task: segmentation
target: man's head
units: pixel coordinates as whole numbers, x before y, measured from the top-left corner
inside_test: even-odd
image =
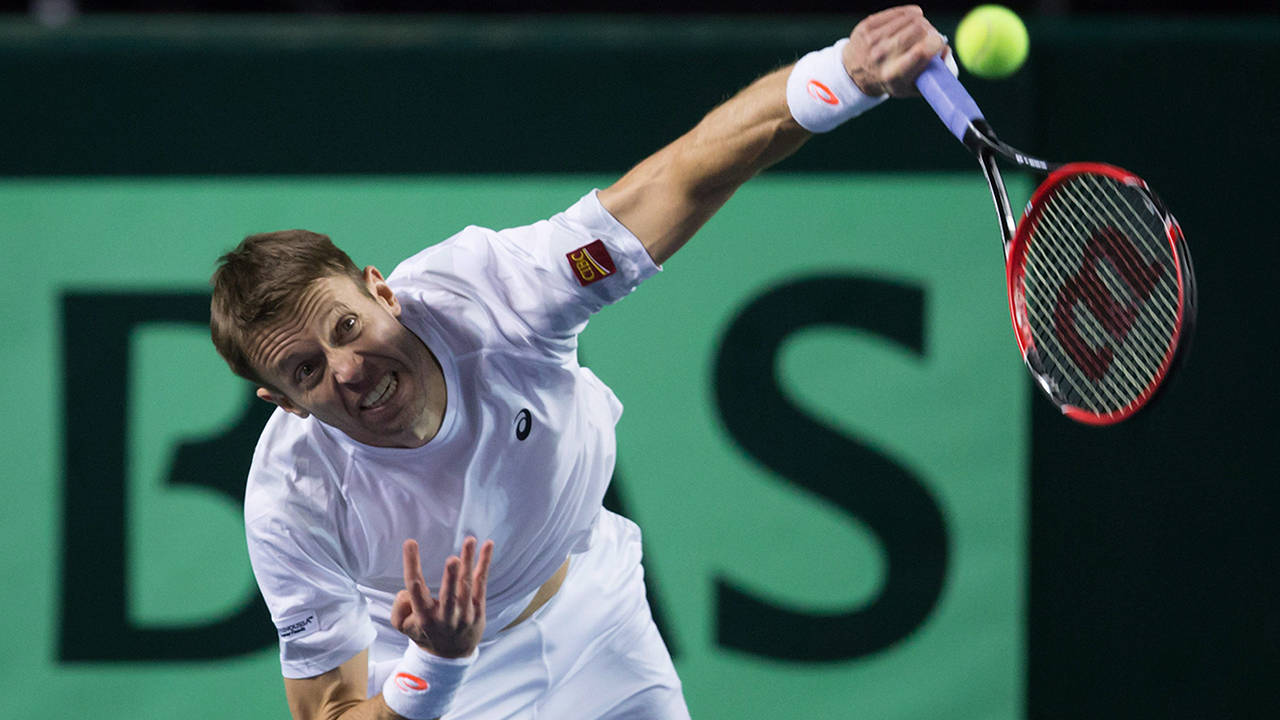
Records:
[[[433,435],[443,412],[443,382],[434,358],[418,338],[398,321],[401,305],[376,268],[360,269],[325,236],[300,229],[251,236],[222,258],[212,278],[211,335],[216,348],[235,373],[259,385],[258,396],[302,417],[310,415],[360,441],[371,445],[419,446]]]
[[[211,336],[216,349],[236,374],[260,385],[267,384],[249,360],[247,349],[254,331],[293,311],[302,293],[315,281],[328,276],[346,277],[363,287],[363,274],[346,253],[334,245],[328,236],[303,230],[287,230],[248,236],[236,248],[219,258],[219,265],[212,278],[213,294],[211,305]]]

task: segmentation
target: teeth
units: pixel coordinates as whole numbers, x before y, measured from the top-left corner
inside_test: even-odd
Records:
[[[370,409],[379,405],[387,399],[395,390],[397,383],[393,373],[387,373],[374,389],[362,398],[361,407],[364,409]]]

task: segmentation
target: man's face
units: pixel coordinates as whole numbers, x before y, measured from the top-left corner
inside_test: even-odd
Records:
[[[431,439],[439,427],[445,404],[443,377],[434,357],[422,342],[398,320],[402,308],[376,268],[368,267],[364,272],[365,291],[347,276],[327,276],[309,285],[290,314],[253,334],[247,350],[254,367],[273,388],[259,388],[258,396],[300,416],[311,415],[360,442],[374,446],[417,447]]]

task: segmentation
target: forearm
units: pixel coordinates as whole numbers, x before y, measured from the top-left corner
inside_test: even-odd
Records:
[[[388,707],[380,694],[362,701],[353,701],[339,702],[326,705],[323,713],[316,720],[404,720],[402,716],[395,713]]]
[[[847,41],[807,55],[799,61],[792,102],[798,104],[794,118],[786,89],[794,67],[783,68],[761,78],[711,112],[689,132],[644,161],[598,195],[602,205],[637,236],[656,263],[664,263],[751,177],[796,151],[810,137],[807,127],[823,133],[876,104],[885,94],[900,97],[915,94],[914,83],[931,58],[944,51],[945,42],[916,6],[904,6],[879,12],[858,23]]]
[[[785,97],[789,66],[765,75],[710,112],[692,130],[636,166],[615,184],[601,193],[600,201],[642,241],[655,261],[661,264],[685,243],[732,195],[738,187],[764,169],[795,152],[811,135],[792,119]]]
[[[728,197],[741,185],[766,168],[794,153],[811,135],[794,120],[787,106],[786,85],[792,67],[788,66],[763,76],[712,111],[692,129],[668,148],[683,180],[684,191],[696,197]]]

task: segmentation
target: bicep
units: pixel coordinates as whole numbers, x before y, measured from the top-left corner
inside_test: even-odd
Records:
[[[296,679],[285,677],[284,682],[288,705],[294,720],[331,720],[339,717],[349,709],[365,701],[367,697],[368,667],[368,650],[364,649],[338,667],[313,677]]]

